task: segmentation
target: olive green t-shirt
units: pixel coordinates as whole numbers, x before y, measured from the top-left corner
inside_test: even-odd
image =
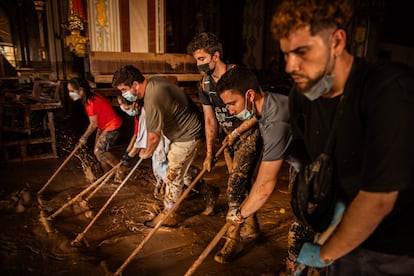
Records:
[[[145,93],[144,102],[144,106],[146,113],[146,120],[148,132],[162,131],[165,136],[172,142],[184,142],[202,138],[203,132],[203,127],[201,119],[201,112],[192,100],[177,86],[173,84],[163,77],[153,77],[148,80]]]

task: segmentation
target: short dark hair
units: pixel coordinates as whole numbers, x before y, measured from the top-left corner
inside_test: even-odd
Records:
[[[145,78],[138,68],[137,68],[132,65],[126,65],[115,72],[113,76],[112,83],[112,87],[117,88],[119,85],[124,84],[127,86],[131,86],[134,81],[138,81],[136,82],[141,83],[145,80]]]
[[[252,89],[259,94],[262,91],[258,80],[254,72],[247,68],[242,66],[237,66],[227,71],[225,74],[224,73],[218,82],[216,88],[218,96],[224,91],[230,89],[239,94],[243,95],[247,90]]]
[[[196,50],[203,49],[212,56],[217,50],[219,53],[220,58],[222,57],[223,53],[223,49],[222,45],[219,41],[217,36],[211,33],[207,32],[202,32],[193,38],[187,46],[187,53],[191,55],[193,55],[193,54]]]

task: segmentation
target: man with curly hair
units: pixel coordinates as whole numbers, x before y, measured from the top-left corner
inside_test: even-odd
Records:
[[[414,240],[412,236],[414,225],[411,221],[414,214],[414,146],[414,130],[412,126],[414,119],[414,73],[412,68],[401,64],[386,62],[375,62],[355,57],[346,49],[347,30],[352,14],[352,6],[348,0],[285,0],[279,6],[273,18],[272,31],[275,39],[279,41],[286,63],[285,71],[292,76],[295,85],[289,95],[290,116],[293,138],[304,145],[311,161],[323,151],[340,101],[344,101],[343,112],[337,127],[332,155],[333,163],[333,186],[338,196],[346,205],[346,210],[341,221],[334,232],[323,245],[307,242],[301,247],[298,258],[299,262],[312,267],[326,267],[327,275],[408,275],[414,272]],[[258,209],[244,203],[240,213],[246,216]]]

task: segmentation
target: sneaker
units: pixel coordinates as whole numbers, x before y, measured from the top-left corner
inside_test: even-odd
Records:
[[[257,239],[260,235],[260,230],[256,214],[254,214],[247,218],[246,218],[244,223],[242,224],[241,233],[240,233],[243,240],[248,241],[252,241]]]
[[[243,249],[243,244],[240,235],[240,228],[241,228],[239,224],[231,224],[227,230],[226,235],[226,242],[221,250],[214,256],[214,260],[219,263],[224,264],[228,263],[234,260],[237,256]]]
[[[148,221],[147,221],[143,224],[148,227],[153,228],[159,223],[159,221],[163,220],[167,213],[167,212],[168,211],[164,210],[161,212],[155,217],[152,220]],[[174,212],[168,216],[163,222],[161,225],[163,226],[172,227],[176,226],[178,223],[176,218],[176,214]]]
[[[226,242],[222,249],[214,256],[214,260],[217,262],[222,264],[226,264],[232,262],[243,249],[243,244],[241,240],[239,239],[226,238]]]

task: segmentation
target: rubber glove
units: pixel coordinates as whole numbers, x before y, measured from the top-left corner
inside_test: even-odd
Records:
[[[226,216],[226,220],[236,224],[240,224],[244,222],[246,220],[242,217],[241,213],[240,208],[230,208]]]
[[[122,157],[121,159],[122,163],[122,165],[127,166],[129,166],[129,162],[132,157],[129,156],[128,153],[125,153]]]
[[[207,152],[206,158],[205,159],[203,163],[203,169],[207,170],[209,172],[211,171],[213,160],[213,154],[211,152]]]
[[[308,242],[305,242],[300,251],[298,256],[297,261],[308,266],[321,268],[329,265],[333,262],[326,263],[320,259],[320,253],[321,245]],[[334,213],[331,221],[329,227],[335,227],[339,224],[346,209],[345,205],[342,201],[338,201],[335,206]]]
[[[345,212],[346,207],[345,205],[342,201],[338,201],[335,206],[333,217],[331,221],[330,226],[334,226],[338,225],[341,220],[343,215]]]
[[[297,258],[297,261],[307,266],[321,268],[325,267],[331,264],[332,262],[325,263],[325,262],[321,260],[320,256],[320,252],[321,246],[319,245],[308,242],[305,242],[301,249]]]

